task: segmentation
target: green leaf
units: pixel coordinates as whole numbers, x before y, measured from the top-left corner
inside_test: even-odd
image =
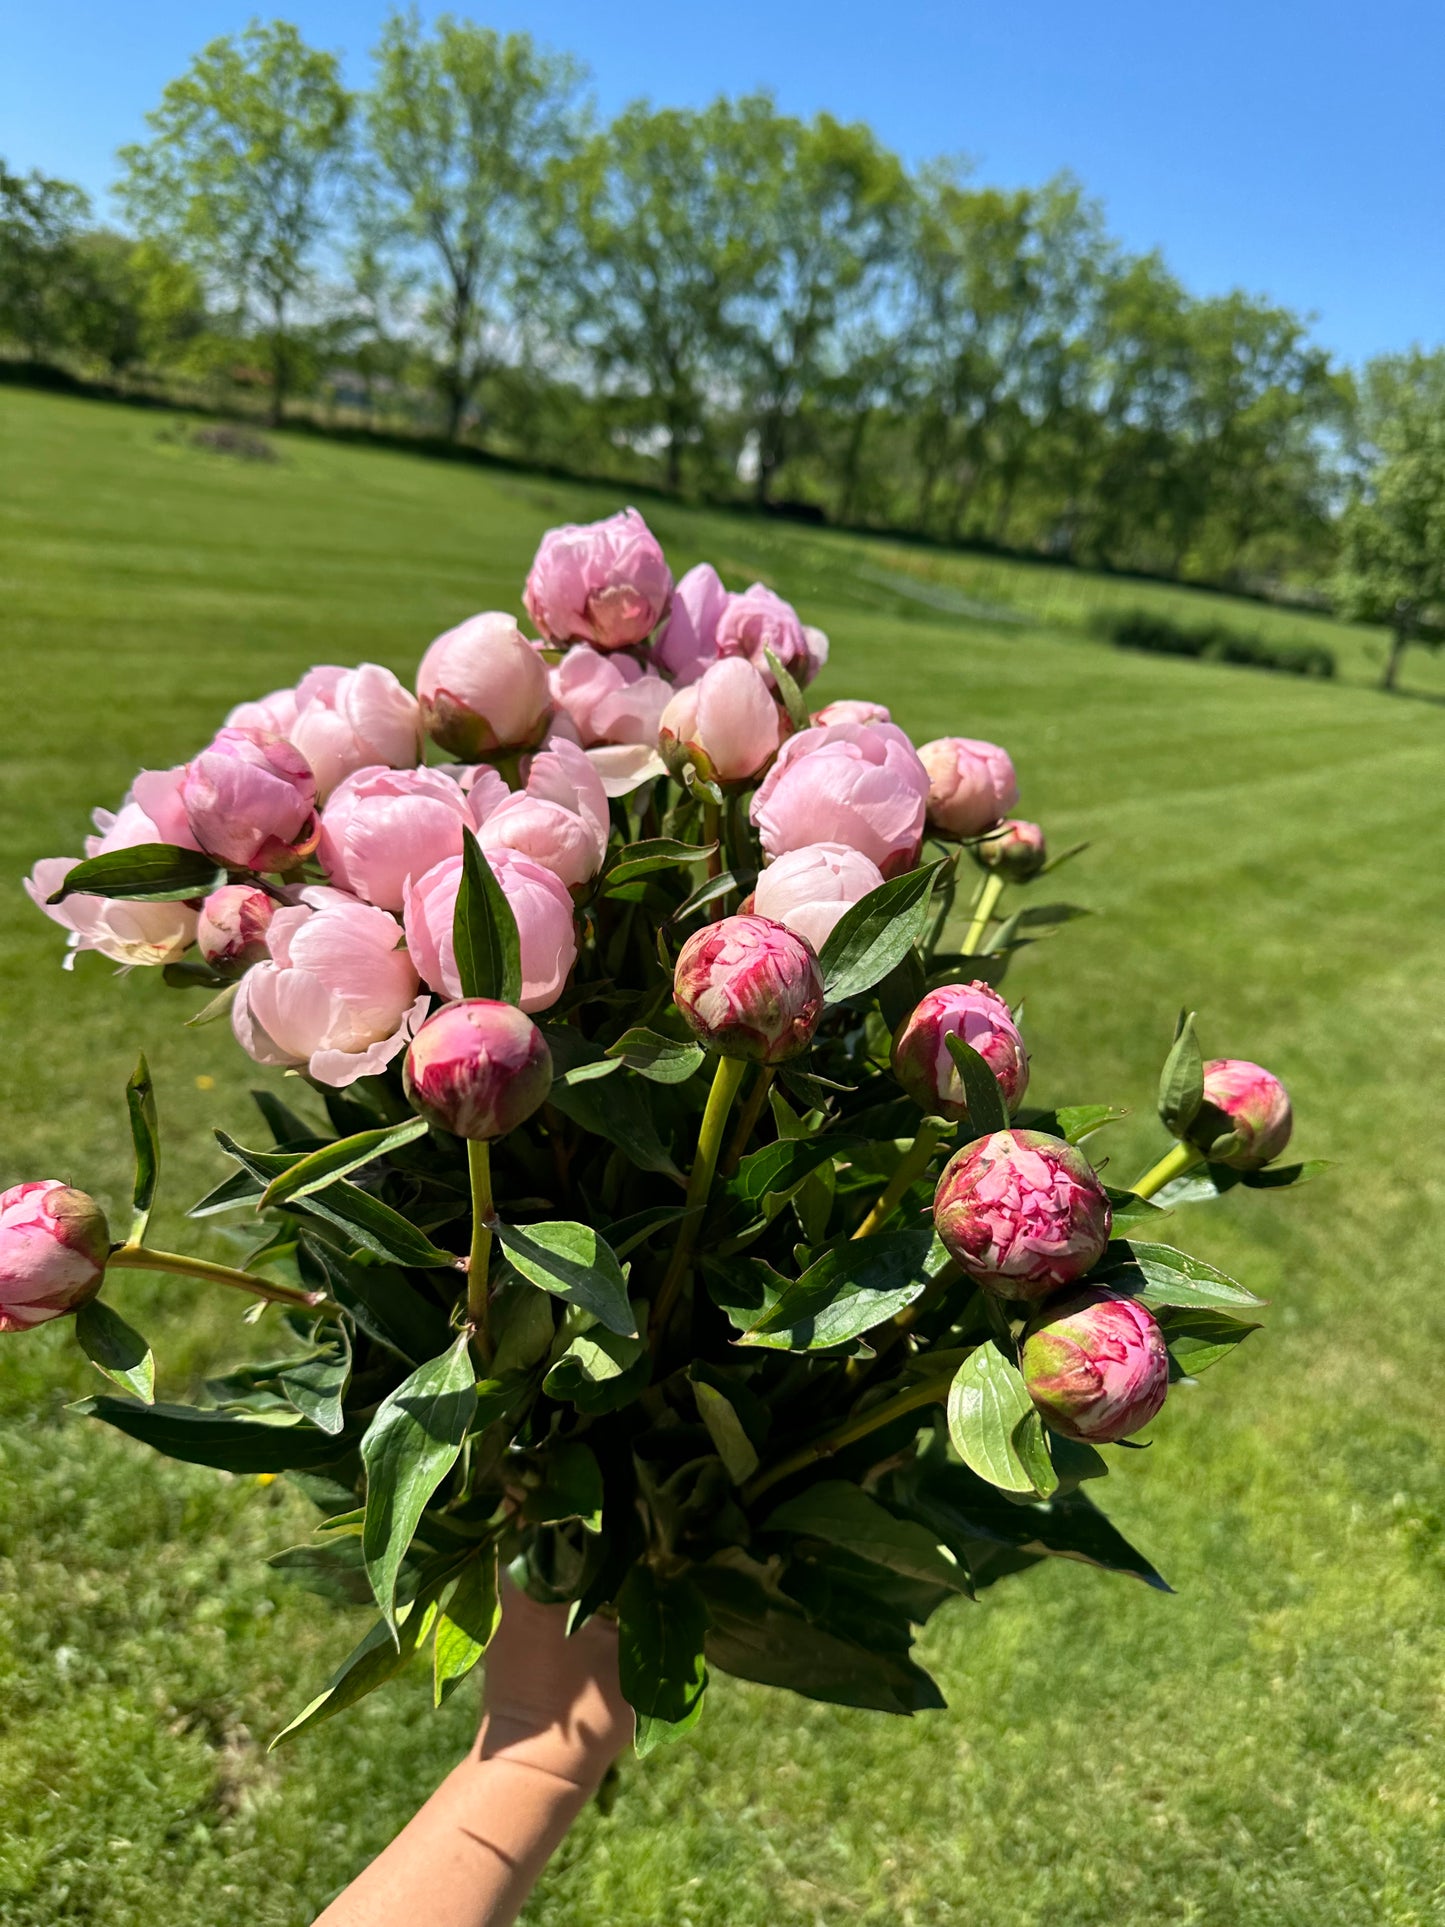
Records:
[[[146,1059],[142,1052],[126,1087],[126,1099],[134,1147],[133,1214],[128,1242],[134,1244],[143,1243],[157,1189],[160,1157],[159,1129],[153,1087]]]
[[[950,1387],[946,1406],[949,1435],[962,1460],[982,1479],[1004,1491],[1044,1497],[1058,1484],[1049,1459],[1039,1420],[1020,1371],[992,1342],[980,1345],[961,1366]]]
[[[100,1371],[149,1406],[154,1403],[155,1359],[145,1339],[110,1307],[95,1297],[81,1306],[75,1317],[74,1331],[77,1341],[88,1358]]]
[[[586,1530],[595,1533],[601,1532],[604,1491],[601,1471],[593,1451],[579,1440],[568,1440],[552,1447],[544,1463],[542,1481],[525,1496],[520,1515],[529,1524],[555,1523],[573,1519],[580,1520]]]
[[[367,1131],[334,1142],[303,1157],[271,1181],[261,1199],[259,1208],[310,1196],[356,1170],[426,1135],[429,1127],[425,1118],[414,1117],[395,1125]]]
[[[692,845],[670,838],[655,838],[633,844],[620,850],[616,859],[604,875],[604,894],[612,895],[615,887],[628,884],[638,879],[669,868],[692,865],[704,861],[717,850],[717,844]]]
[[[741,1342],[754,1343],[778,1332],[785,1335],[787,1350],[817,1350],[844,1343],[882,1323],[919,1297],[930,1282],[926,1264],[934,1239],[931,1227],[886,1233],[846,1243],[824,1254],[798,1278],[787,1283],[778,1299],[750,1328]]]
[[[266,1565],[286,1574],[294,1583],[320,1597],[344,1606],[370,1606],[374,1601],[365,1571],[359,1537],[346,1536],[287,1548],[269,1557]]]
[[[782,664],[771,648],[764,648],[766,662],[775,679],[779,695],[795,730],[803,730],[809,726],[810,717],[805,697],[796,680]]]
[[[606,1049],[607,1058],[620,1060],[627,1068],[652,1081],[667,1084],[682,1083],[693,1075],[704,1061],[705,1053],[699,1045],[667,1038],[644,1027],[633,1027]]]
[[[361,1443],[361,1456],[367,1472],[363,1550],[367,1571],[384,1620],[395,1630],[394,1600],[396,1576],[427,1503],[454,1464],[477,1406],[477,1387],[469,1350],[469,1336],[463,1333],[448,1351],[420,1366],[381,1403]]]
[[[1174,1136],[1183,1137],[1200,1110],[1204,1093],[1202,1056],[1194,1031],[1194,1013],[1181,1012],[1176,1028],[1175,1038],[1162,1070],[1158,1098],[1158,1110],[1162,1121]]]
[[[811,1486],[776,1509],[764,1522],[764,1529],[804,1535],[835,1545],[864,1560],[908,1577],[967,1593],[967,1574],[955,1559],[942,1552],[935,1536],[915,1521],[899,1518],[855,1485],[844,1480],[825,1480]]]
[[[410,1364],[418,1364],[439,1354],[450,1342],[452,1336],[446,1313],[393,1266],[365,1263],[341,1253],[318,1234],[308,1231],[299,1240],[298,1255],[306,1282],[324,1286],[369,1337],[386,1346]]]
[[[424,1640],[436,1617],[436,1603],[417,1600],[397,1611],[394,1628],[385,1618],[376,1622],[319,1693],[269,1744],[268,1752],[295,1735],[347,1709],[400,1672]]]
[[[741,1486],[759,1466],[759,1454],[742,1422],[736,1407],[723,1389],[698,1361],[687,1370],[699,1413],[720,1459],[734,1485]]]
[[[331,1465],[345,1457],[355,1444],[353,1436],[332,1436],[307,1423],[277,1422],[178,1405],[148,1404],[102,1394],[79,1402],[70,1408],[77,1413],[95,1417],[169,1457],[236,1473],[266,1473]]]
[[[1104,1188],[1110,1204],[1112,1225],[1116,1234],[1124,1233],[1135,1226],[1147,1230],[1151,1225],[1157,1229],[1162,1219],[1170,1215],[1169,1209],[1160,1203],[1158,1197],[1145,1199],[1134,1193],[1105,1184]]]
[[[704,1649],[708,1623],[707,1611],[696,1589],[684,1578],[662,1579],[651,1567],[640,1562],[631,1568],[617,1598],[619,1629],[618,1664],[623,1694],[638,1716],[637,1752],[644,1753],[663,1740],[677,1737],[696,1721],[708,1680]]]
[[[226,870],[203,853],[157,842],[115,850],[76,864],[47,902],[54,905],[77,893],[134,901],[173,901],[202,897],[226,881]]]
[[[999,1083],[980,1054],[958,1034],[946,1033],[944,1041],[959,1071],[963,1085],[969,1130],[981,1138],[1009,1128],[1008,1106]]]
[[[624,1337],[599,1326],[576,1335],[546,1375],[543,1386],[547,1396],[572,1403],[587,1416],[597,1416],[631,1402],[648,1385],[652,1362],[645,1341],[640,1337]]]
[[[196,1013],[184,1021],[187,1028],[203,1027],[229,1014],[239,987],[239,981],[225,983],[210,1000]]]
[[[686,1203],[650,1207],[615,1222],[607,1227],[607,1238],[619,1259],[625,1257],[655,1231],[675,1224],[688,1214]]]
[[[1062,1107],[1055,1113],[1057,1134],[1071,1145],[1077,1145],[1101,1128],[1129,1117],[1129,1111],[1104,1104]]]
[[[345,1423],[344,1399],[350,1383],[352,1362],[350,1341],[341,1327],[331,1326],[337,1340],[334,1344],[288,1364],[278,1375],[277,1383],[291,1405],[324,1432],[334,1435],[340,1433]]]
[[[745,876],[726,869],[715,877],[708,878],[694,890],[672,914],[668,921],[672,924],[680,923],[693,913],[732,891],[745,895],[755,880],[755,874],[750,872]],[[672,961],[663,954],[662,934],[659,930],[658,937],[659,953],[668,975],[672,974]]]
[[[578,1086],[554,1083],[549,1099],[555,1108],[585,1130],[614,1143],[640,1170],[679,1179],[682,1175],[658,1134],[656,1121],[641,1087],[626,1079],[611,1079],[604,1090],[588,1082]]]
[[[922,935],[933,886],[946,858],[884,883],[845,912],[825,942],[820,957],[828,1003],[837,1004],[873,988],[894,969]]]
[[[1256,1323],[1242,1321],[1221,1311],[1202,1308],[1166,1308],[1159,1310],[1158,1321],[1172,1360],[1183,1375],[1196,1377],[1222,1358],[1252,1332],[1262,1328]]]
[[[404,1217],[377,1198],[342,1180],[334,1180],[323,1194],[308,1195],[297,1207],[350,1234],[358,1244],[389,1263],[411,1268],[456,1268],[457,1255],[439,1248]]]
[[[464,1569],[439,1612],[434,1635],[434,1704],[439,1708],[483,1656],[500,1623],[501,1611],[496,1547],[490,1545]]]
[[[574,1221],[557,1221],[520,1227],[499,1224],[495,1231],[515,1269],[537,1286],[589,1312],[603,1326],[622,1337],[637,1337],[636,1317],[628,1300],[626,1278],[612,1247],[591,1227]]]
[[[820,1166],[835,1157],[858,1149],[862,1141],[856,1135],[838,1135],[801,1139],[781,1139],[745,1156],[734,1176],[724,1187],[726,1202],[717,1227],[719,1241],[736,1238],[773,1220]]]
[[[1249,1310],[1262,1306],[1266,1302],[1208,1263],[1166,1245],[1129,1241],[1121,1245],[1127,1257],[1119,1270],[1107,1262],[1099,1282],[1150,1307],[1208,1308]]]
[[[476,838],[470,834],[463,837],[463,865],[453,919],[453,936],[457,969],[463,996],[517,1004],[521,994],[520,942],[515,915]]]

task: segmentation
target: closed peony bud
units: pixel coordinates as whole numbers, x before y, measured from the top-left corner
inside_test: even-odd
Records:
[[[1020,1356],[1020,1367],[1034,1405],[1049,1425],[1066,1436],[1094,1443],[1108,1443],[1133,1435],[1156,1417],[1165,1400],[1168,1382],[1168,1356],[1163,1336],[1152,1314],[1137,1302],[1100,1291],[1084,1291],[1037,1314],[1025,1334]]]
[[[964,1271],[985,1288],[1003,1297],[1034,1300],[1081,1277],[1102,1256],[1109,1239],[1113,1214],[1103,1187],[1083,1155],[1064,1141],[1039,1132],[1003,1130],[965,1146],[949,1161],[940,1178],[934,1199],[934,1222],[940,1239]]]
[[[818,631],[819,643],[812,645],[793,607],[765,585],[756,582],[744,592],[728,595],[719,615],[715,632],[720,657],[742,656],[772,681],[766,658],[769,651],[801,686],[807,684],[826,658],[828,644]]]
[[[288,870],[314,848],[318,832],[315,778],[304,756],[290,742],[261,730],[227,726],[185,769],[179,792],[189,826],[200,848],[219,862],[241,868],[272,871]]]
[[[520,1002],[523,1011],[545,1010],[558,999],[578,954],[572,899],[564,882],[538,862],[510,848],[494,847],[486,857],[518,925],[522,986]],[[462,870],[462,857],[448,858],[409,884],[404,915],[409,955],[425,982],[441,995],[458,999],[463,991],[455,960],[453,924]]]
[[[609,518],[587,525],[570,525],[551,530],[544,536],[528,576],[523,598],[528,614],[543,636],[555,645],[584,641],[606,651],[643,643],[668,611],[674,583],[660,546],[637,510],[629,508]]]
[[[751,663],[742,659],[728,659],[711,665],[697,682],[676,691],[664,710],[658,727],[662,757],[678,772],[690,761],[704,778],[725,783],[743,782],[757,775],[776,753],[783,732],[778,706],[767,681]]]
[[[438,744],[454,754],[470,759],[509,749],[531,747],[541,738],[551,710],[546,665],[508,614],[493,612],[476,615],[435,639],[424,654],[418,670],[416,686],[425,730]]]
[[[702,1044],[721,1055],[776,1065],[808,1049],[823,1008],[823,981],[812,946],[784,926],[760,915],[736,915],[704,927],[685,942],[674,969],[674,995],[678,1008]]]
[[[467,795],[453,776],[432,768],[395,770],[380,767],[361,770],[340,783],[323,809],[318,857],[332,884],[389,911],[401,911],[407,879],[420,875],[448,856],[459,856],[474,815]],[[501,794],[506,788],[495,772],[487,771]]]
[[[1042,870],[1048,858],[1043,831],[1038,825],[1017,819],[1007,819],[974,846],[973,855],[980,865],[1012,882],[1027,882]]]
[[[922,746],[918,753],[930,780],[927,802],[929,824],[939,833],[956,838],[973,838],[992,828],[1018,800],[1017,783],[1012,761],[1002,748],[984,741],[954,737],[937,739]]]
[[[818,953],[846,911],[882,885],[883,877],[875,864],[863,854],[838,843],[819,843],[787,852],[766,868],[759,877],[751,905],[759,915],[780,923],[804,938]]]
[[[788,738],[751,803],[751,821],[758,827],[764,852],[770,859],[807,845],[834,841],[861,852],[888,878],[906,871],[917,861],[924,825],[929,778],[904,731],[891,724],[846,724],[823,728],[811,727]]]
[[[55,1179],[22,1183],[0,1193],[0,1333],[20,1331],[75,1311],[95,1295],[102,1279],[110,1246],[109,1230],[102,1208],[88,1195]]]
[[[262,890],[249,885],[226,885],[208,894],[202,906],[196,929],[197,944],[205,960],[214,966],[247,966],[268,956],[266,936],[277,904]]]
[[[892,1063],[893,1074],[925,1112],[960,1121],[968,1115],[962,1076],[947,1047],[946,1038],[956,1036],[978,1052],[998,1082],[1010,1113],[1016,1110],[1028,1085],[1028,1061],[1023,1042],[1006,1001],[985,983],[945,985],[926,994],[900,1028],[894,1040]]]
[[[654,653],[655,661],[678,686],[692,683],[718,659],[717,626],[729,596],[713,566],[703,562],[687,572],[676,584],[668,618],[659,634]]]
[[[404,1082],[409,1101],[430,1122],[464,1139],[489,1140],[503,1136],[524,1122],[547,1099],[554,1070],[549,1049],[536,1025],[521,1010],[509,1004],[485,999],[466,999],[445,1006],[424,1023],[409,1046],[404,1066]]]
[[[1251,1061],[1223,1059],[1204,1063],[1204,1104],[1189,1127],[1188,1138],[1213,1160],[1237,1169],[1253,1171],[1269,1163],[1285,1149],[1292,1132],[1292,1107],[1284,1086],[1273,1074]]]

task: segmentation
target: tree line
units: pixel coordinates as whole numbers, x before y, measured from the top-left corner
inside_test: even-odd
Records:
[[[1383,364],[1357,379],[1311,341],[1304,317],[1248,293],[1191,294],[1157,253],[1131,254],[1109,232],[1100,206],[1069,176],[1009,191],[981,184],[954,162],[909,168],[864,125],[786,116],[763,94],[682,110],[637,102],[603,125],[588,106],[578,63],[465,20],[397,13],[385,25],[364,91],[347,90],[337,60],[279,20],[210,43],[164,91],[142,140],[121,150],[117,198],[129,232],[100,228],[79,188],[0,167],[0,334],[33,356],[67,352],[113,370],[251,386],[278,421],[289,403],[325,395],[365,420],[478,442],[510,455],[712,496],[742,495],[846,523],[1029,549],[1071,559],[1221,581],[1318,580],[1337,556],[1347,503],[1371,498],[1391,378]],[[1393,388],[1417,390],[1438,357],[1399,360]]]

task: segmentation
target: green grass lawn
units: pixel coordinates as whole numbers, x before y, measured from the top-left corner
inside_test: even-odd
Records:
[[[1112,1172],[1127,1181],[1163,1145],[1150,1095],[1177,1006],[1196,1005],[1206,1051],[1262,1058],[1293,1088],[1300,1150],[1337,1163],[1309,1190],[1181,1211],[1177,1238],[1270,1295],[1269,1328],[1199,1386],[1177,1391],[1147,1453],[1125,1454],[1104,1503],[1179,1589],[1175,1598],[1059,1561],[935,1619],[922,1648],[951,1708],[904,1724],[718,1680],[696,1738],[628,1770],[615,1814],[582,1822],[526,1915],[538,1927],[809,1927],[857,1922],[922,1927],[1426,1927],[1445,1918],[1445,1485],[1441,958],[1445,953],[1442,709],[1369,691],[1378,636],[1210,597],[666,507],[646,509],[678,570],[711,555],[735,584],[761,573],[834,637],[824,693],[882,695],[917,738],[950,730],[1004,741],[1055,844],[1091,838],[1066,891],[1099,911],[1019,963],[1039,1101],[1128,1101]],[[63,975],[60,936],[18,894],[36,856],[77,850],[92,805],[115,805],[136,767],[184,757],[236,699],[292,680],[313,661],[382,660],[407,676],[431,635],[477,607],[512,606],[542,528],[616,507],[602,491],[282,437],[280,463],[256,466],[190,448],[168,416],[0,390],[0,625],[4,654],[0,963],[0,1183],[59,1174],[119,1205],[128,1180],[122,1088],[139,1044],[151,1055],[166,1126],[163,1238],[191,1238],[182,1209],[223,1173],[209,1127],[249,1128],[249,1067],[223,1027],[182,1029],[194,1000],[91,959]],[[355,1639],[356,1626],[266,1571],[263,1556],[303,1536],[311,1515],[287,1489],[165,1463],[63,1409],[93,1385],[65,1329],[3,1343],[0,1397],[0,1923],[284,1927],[307,1921],[410,1812],[467,1742],[468,1694],[435,1716],[419,1674],[269,1759],[264,1744]],[[1126,654],[1084,639],[1090,610],[1159,598],[1187,618],[1277,626],[1341,649],[1342,686]],[[128,1278],[112,1296],[157,1345],[165,1387],[180,1393],[257,1337],[189,1284]],[[950,592],[920,600],[903,578]]]

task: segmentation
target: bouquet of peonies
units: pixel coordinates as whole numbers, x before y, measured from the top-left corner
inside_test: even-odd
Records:
[[[633,512],[545,536],[523,593],[536,640],[502,612],[477,615],[430,644],[412,695],[382,667],[326,668],[239,710],[184,767],[143,773],[80,859],[40,862],[30,895],[85,950],[204,989],[248,1056],[294,1077],[298,1104],[255,1093],[270,1143],[218,1142],[234,1169],[190,1213],[240,1226],[237,1264],[153,1249],[145,1239],[160,1165],[156,1105],[143,1059],[126,1092],[136,1151],[134,1217],[118,1243],[94,1199],[54,1179],[19,1184],[0,1196],[0,1331],[72,1314],[79,1344],[118,1387],[82,1409],[168,1455],[237,1473],[287,1474],[319,1508],[315,1539],[273,1559],[305,1586],[375,1613],[356,1649],[286,1731],[326,1719],[385,1681],[430,1641],[439,1702],[482,1656],[498,1621],[501,1572],[539,1598],[618,1618],[622,1675],[643,1750],[697,1721],[711,1668],[846,1704],[908,1714],[942,1700],[911,1652],[915,1631],[943,1602],[1052,1556],[1164,1583],[1088,1496],[1115,1445],[1157,1418],[1172,1380],[1198,1375],[1254,1329],[1250,1292],[1160,1239],[1169,1201],[1302,1177],[1275,1164],[1292,1127],[1285,1090],[1256,1064],[1203,1060],[1186,1017],[1163,1067],[1159,1109],[1175,1145],[1130,1191],[1107,1186],[1079,1145],[1123,1113],[1099,1103],[1027,1109],[1030,1066],[1017,1015],[998,991],[1012,955],[1076,914],[1061,903],[1002,908],[1003,892],[1054,869],[1038,827],[1009,817],[1018,797],[1010,757],[989,742],[944,737],[917,750],[877,702],[837,700],[810,715],[803,693],[827,659],[827,641],[766,586],[730,594],[706,564],[676,583],[642,518]],[[246,1293],[275,1327],[271,1356],[209,1383],[205,1404],[156,1404],[150,1347],[98,1294],[119,1268],[171,1273]]]

